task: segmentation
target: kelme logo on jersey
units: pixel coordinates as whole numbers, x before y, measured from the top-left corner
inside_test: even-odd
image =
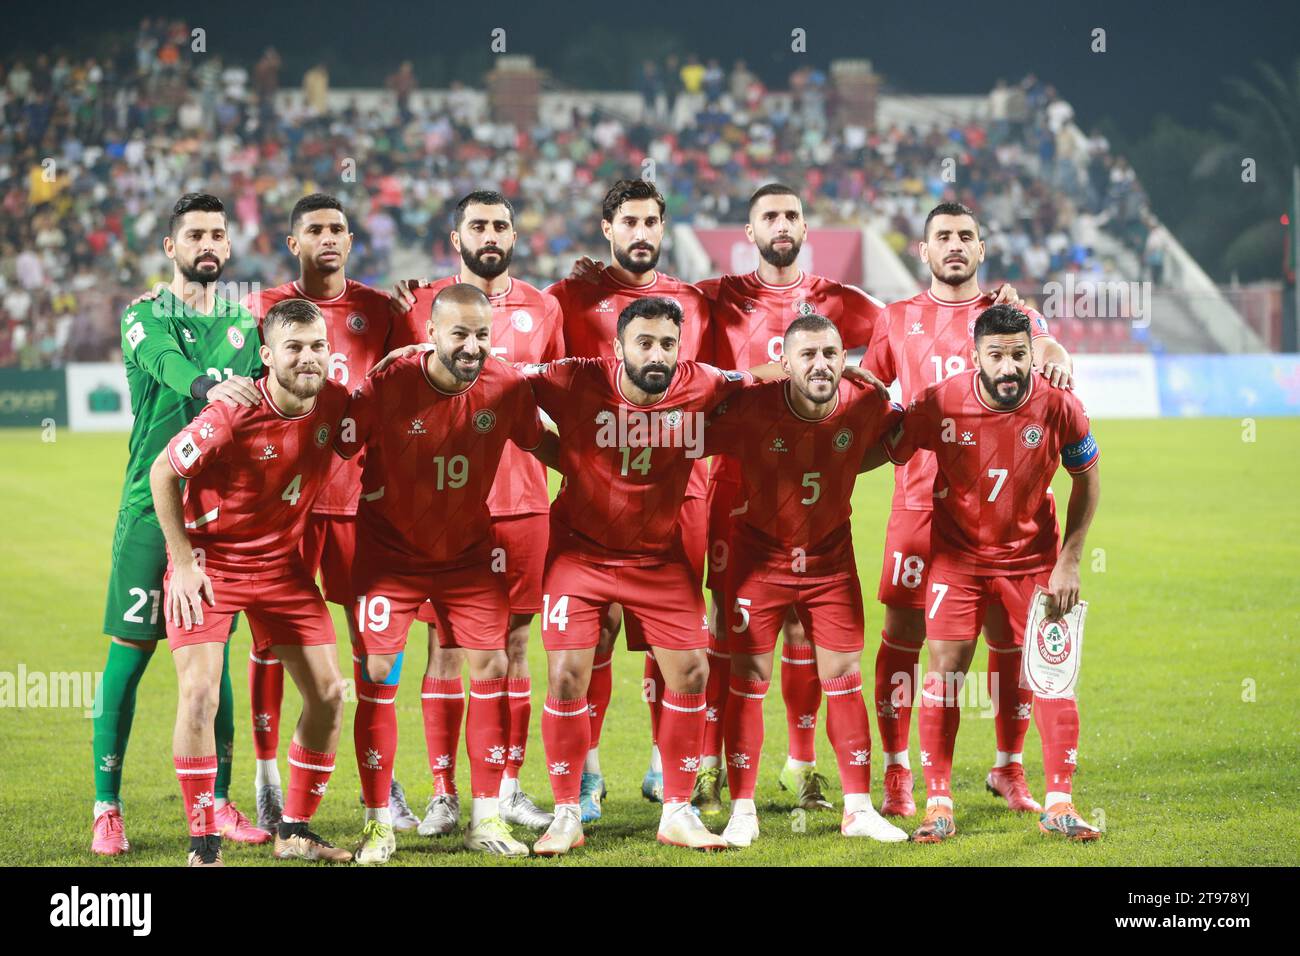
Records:
[[[489,409],[484,409],[474,414],[472,419],[472,423],[475,430],[480,433],[485,434],[489,432],[495,427],[496,421],[496,417],[493,411]]]
[[[1064,621],[1044,621],[1039,627],[1037,635],[1037,645],[1039,653],[1043,660],[1054,665],[1061,664],[1069,657],[1071,646],[1071,640],[1068,628]]]
[[[601,300],[598,305],[596,311],[602,313],[609,312],[613,312],[614,310],[613,304],[611,299],[606,298]]]
[[[329,440],[330,434],[330,429],[328,424],[322,424],[317,430],[314,437],[316,444],[320,447],[325,447]]]
[[[532,330],[534,323],[533,318],[527,310],[520,309],[515,311],[511,314],[510,319],[513,328],[522,333],[526,333]]]
[[[348,315],[346,322],[347,327],[354,333],[363,333],[368,327],[368,320],[363,314],[354,312]]]
[[[842,428],[833,436],[832,443],[833,449],[838,452],[844,452],[853,444],[854,436],[852,431],[847,428]]]
[[[1041,443],[1044,436],[1044,431],[1043,426],[1035,423],[1027,426],[1023,429],[1020,436],[1020,440],[1023,446],[1029,449],[1037,448]]]
[[[245,342],[243,334],[236,328],[232,326],[227,328],[227,337],[231,344],[237,349],[241,349]]]

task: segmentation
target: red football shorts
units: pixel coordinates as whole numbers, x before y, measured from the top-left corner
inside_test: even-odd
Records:
[[[931,556],[930,544],[931,512],[896,510],[891,512],[887,528],[878,598],[881,604],[889,607],[922,609],[926,607],[926,582]]]
[[[855,573],[794,584],[765,580],[742,562],[733,562],[726,589],[730,602],[724,620],[728,650],[753,655],[772,653],[789,609],[793,606],[811,644],[833,651],[855,653],[864,649],[865,616],[860,584]]]
[[[544,513],[491,518],[491,527],[494,540],[491,566],[495,570],[504,570],[509,596],[509,614],[534,615],[541,612],[542,575],[549,538],[549,516]],[[436,624],[436,615],[431,603],[427,602],[417,610],[415,619],[426,624]],[[447,644],[439,637],[440,646],[455,646]]]
[[[612,603],[620,603],[629,634],[628,649],[633,649],[632,631],[634,627],[648,645],[673,650],[687,650],[707,647],[708,633],[698,582],[684,557],[656,565],[641,567],[600,565],[587,561],[569,551],[548,553],[543,578],[542,617],[543,644],[548,651],[591,648],[598,644],[602,611]]]
[[[247,615],[255,651],[267,657],[274,645],[301,646],[335,644],[335,632],[325,602],[305,569],[292,567],[281,577],[250,579],[209,571],[215,606],[203,606],[203,623],[186,631],[183,624],[166,623],[167,641],[172,649],[203,643],[224,643],[228,640],[234,615],[242,611]],[[164,578],[164,595],[170,591],[172,571],[170,564]]]
[[[732,510],[736,507],[735,500],[740,495],[741,485],[728,480],[711,480],[709,486],[708,509],[708,542],[707,583],[710,590],[720,593],[725,591],[727,571],[730,558],[730,539],[733,522]]]
[[[301,543],[301,553],[307,570],[314,580],[319,570],[325,601],[347,607],[352,598],[351,573],[356,547],[356,515],[313,514],[309,517]]]
[[[1011,635],[1015,646],[1023,646],[1024,630],[1036,586],[1046,587],[1050,576],[1050,570],[1016,576],[977,576],[941,569],[929,573],[927,588],[929,592],[925,623],[927,639],[964,641],[976,639],[986,622]]]
[[[413,573],[376,568],[373,561],[360,560],[354,570],[353,587],[356,597],[353,603],[363,649],[368,654],[396,654],[405,648],[409,628],[421,606],[429,602],[441,646],[485,650],[504,650],[508,620],[508,590],[505,577],[481,563],[461,568],[423,573]]]

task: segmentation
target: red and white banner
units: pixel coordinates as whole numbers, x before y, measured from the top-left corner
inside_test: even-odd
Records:
[[[819,275],[839,282],[863,286],[862,236],[859,230],[848,228],[810,229],[797,263],[804,272]],[[711,274],[743,274],[756,270],[759,260],[757,249],[746,237],[744,227],[720,227],[716,228],[696,228],[695,233],[711,261]]]

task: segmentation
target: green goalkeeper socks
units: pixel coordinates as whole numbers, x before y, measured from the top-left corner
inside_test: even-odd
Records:
[[[232,775],[233,747],[235,732],[233,694],[229,664],[230,641],[228,639],[224,647],[223,665],[220,684],[219,704],[215,720],[214,733],[218,760],[214,791],[214,799],[227,799]]]
[[[110,647],[95,709],[92,746],[93,769],[97,802],[120,802],[122,768],[133,721],[137,687],[153,653],[153,648],[144,649],[133,645],[129,646],[112,641]]]

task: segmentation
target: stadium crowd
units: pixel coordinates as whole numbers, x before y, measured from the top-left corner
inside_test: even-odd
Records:
[[[1116,266],[1093,253],[1093,239],[1103,227],[1143,256],[1152,222],[1131,166],[1098,134],[1079,137],[1069,103],[1036,77],[997,86],[989,95],[989,121],[932,129],[837,127],[830,77],[819,67],[804,67],[789,76],[789,97],[772,97],[742,61],[726,71],[716,59],[643,63],[636,86],[647,107],[639,121],[586,110],[570,128],[516,128],[475,118],[454,89],[449,108],[431,114],[414,96],[418,77],[405,63],[387,81],[398,110],[325,110],[329,71],[319,64],[302,76],[302,107],[276,108],[283,65],[272,47],[251,67],[192,50],[190,29],[182,20],[143,20],[133,42],[121,41],[108,56],[43,55],[0,61],[0,366],[42,367],[117,356],[120,311],[139,291],[168,274],[155,237],[174,196],[199,188],[225,197],[236,223],[230,280],[276,285],[295,268],[283,242],[287,210],[302,193],[326,189],[347,203],[356,240],[348,272],[363,282],[383,284],[397,249],[414,250],[433,276],[453,272],[458,260],[447,239],[448,215],[458,196],[488,184],[517,199],[520,240],[513,270],[538,285],[567,274],[575,256],[600,249],[598,205],[608,183],[653,158],[671,219],[703,225],[743,222],[747,195],[763,181],[787,181],[800,187],[813,225],[859,224],[871,212],[887,221],[887,240],[900,252],[919,234],[926,211],[941,199],[958,199],[981,211],[988,248],[985,282],[1013,281],[1030,297],[1068,270],[1098,281],[1111,278]],[[688,121],[675,125],[673,104],[681,94],[703,94],[703,108]],[[957,158],[956,181],[945,178],[942,158]]]

